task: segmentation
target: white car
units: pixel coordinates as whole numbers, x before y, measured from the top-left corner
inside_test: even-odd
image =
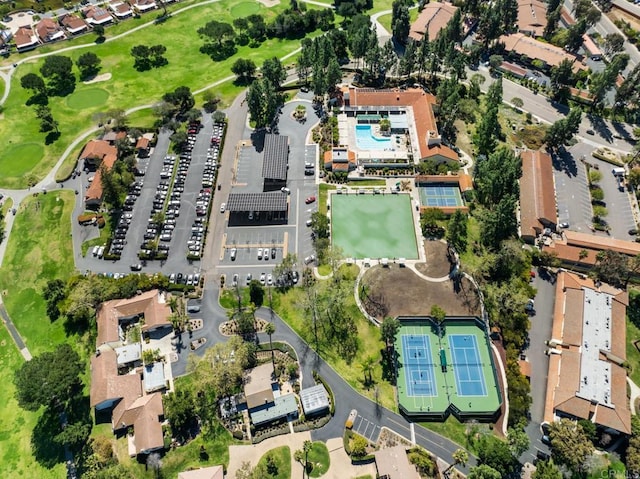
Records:
[[[220,212],[223,213],[225,212],[226,208],[226,203],[222,203],[220,207]]]
[[[266,280],[266,276],[265,273],[261,273],[260,278],[260,283],[263,285],[265,285]]]
[[[261,260],[263,255],[263,251],[262,248],[258,248],[257,253],[257,259],[260,260]]]
[[[270,287],[273,283],[273,278],[271,273],[270,272],[267,276],[267,283]]]

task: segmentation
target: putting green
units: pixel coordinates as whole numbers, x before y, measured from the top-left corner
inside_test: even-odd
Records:
[[[0,155],[0,170],[9,177],[19,177],[31,171],[41,160],[44,154],[44,149],[42,145],[37,143],[24,143],[7,149]]]
[[[110,95],[108,91],[98,88],[89,89],[77,91],[70,95],[66,100],[68,107],[75,109],[84,109],[99,106],[105,104]]]
[[[370,193],[361,195],[352,193],[348,195],[344,194],[332,194],[330,198],[332,238],[333,244],[342,248],[345,257],[358,259],[367,258],[375,259],[384,258],[394,258],[417,259],[418,255],[413,217],[411,207],[411,200],[408,194],[390,195],[374,195]]]
[[[230,13],[233,18],[241,18],[246,17],[250,15],[258,13],[261,7],[259,3],[254,1],[249,1],[247,2],[242,2],[235,5],[230,8]]]

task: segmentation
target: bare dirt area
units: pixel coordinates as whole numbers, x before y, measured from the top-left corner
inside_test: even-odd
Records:
[[[443,308],[448,315],[480,315],[480,306],[476,292],[472,284],[464,277],[460,283],[458,288],[454,288],[454,281],[436,282],[425,281],[408,268],[400,268],[397,264],[393,264],[388,267],[376,266],[368,270],[362,279],[359,293],[363,304],[368,313],[380,320],[387,316],[414,315],[428,315],[433,305],[437,305]]]
[[[640,31],[640,20],[620,9],[614,6],[606,15],[613,21],[618,20],[622,20],[630,24],[633,29]]]
[[[416,264],[416,268],[420,273],[433,278],[440,278],[448,275],[450,271],[450,264],[447,255],[447,244],[441,241],[424,240],[423,245],[426,259],[426,263],[420,263]]]
[[[98,75],[91,79],[83,82],[85,84],[91,84],[110,80],[112,78],[112,74],[110,73],[106,73]]]

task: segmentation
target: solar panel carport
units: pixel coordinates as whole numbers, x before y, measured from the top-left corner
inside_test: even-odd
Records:
[[[258,212],[282,212],[287,211],[287,203],[288,195],[280,191],[275,192],[257,193],[230,193],[226,208],[232,212],[247,212],[251,211]]]
[[[286,136],[267,134],[264,141],[264,153],[262,175],[266,189],[285,186],[287,178],[287,169],[289,149],[289,138]]]

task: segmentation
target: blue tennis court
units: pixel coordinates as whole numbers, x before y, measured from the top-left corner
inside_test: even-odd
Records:
[[[433,207],[450,207],[463,206],[463,203],[459,187],[457,185],[435,184],[427,184],[418,187],[421,202],[424,206]]]
[[[437,387],[433,369],[434,368],[429,337],[421,334],[415,335],[402,335],[403,361],[404,374],[406,382],[407,396],[425,396],[432,397],[437,396]]]
[[[483,373],[483,366],[481,362],[476,336],[461,334],[459,335],[449,335],[448,338],[451,351],[453,371],[455,378],[457,390],[459,396],[487,396],[487,390]]]

